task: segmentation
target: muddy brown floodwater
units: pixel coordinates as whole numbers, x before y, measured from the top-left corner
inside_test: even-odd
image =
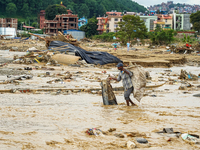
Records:
[[[185,90],[178,90],[179,87],[185,83],[177,78],[182,68],[197,75],[199,74],[199,67],[184,66],[180,67],[176,67],[168,68],[167,72],[165,68],[147,68],[151,75],[152,80],[148,81],[147,85],[152,85],[166,82],[163,86],[156,88],[147,88],[145,94],[140,104],[135,101],[139,107],[134,106],[126,107],[122,91],[115,92],[119,105],[115,106],[103,106],[102,96],[97,94],[90,94],[82,92],[55,95],[50,92],[28,93],[0,93],[0,112],[1,116],[0,125],[0,150],[23,150],[27,149],[44,150],[53,150],[58,149],[65,150],[78,149],[76,150],[115,149],[127,149],[126,144],[128,141],[132,141],[137,145],[137,149],[166,150],[172,149],[177,150],[195,150],[200,148],[198,144],[194,144],[188,143],[177,137],[170,135],[165,135],[154,133],[163,130],[163,128],[173,128],[175,132],[187,133],[200,135],[200,98],[192,96],[200,93],[199,81],[189,81],[193,86]],[[55,66],[55,71],[51,71],[51,74],[61,72],[63,69],[72,73],[73,80],[64,84],[60,83],[48,84],[47,81],[55,78],[53,77],[38,77],[37,75],[46,72],[43,70],[35,70],[29,71],[34,75],[33,79],[20,81],[19,85],[11,84],[0,84],[1,90],[16,88],[37,88],[42,86],[50,88],[57,87],[74,88],[78,86],[87,87],[100,87],[99,83],[89,78],[95,75],[104,78],[109,74],[117,74],[116,68],[107,69],[107,74],[100,74],[105,69],[88,68],[75,68],[66,66],[61,69]],[[103,130],[104,136],[97,136],[89,135],[85,133],[88,128],[97,128]],[[26,65],[10,64],[0,70],[6,70],[12,74],[13,70],[9,71],[9,69],[24,67]],[[149,143],[147,144],[141,144],[137,143],[136,138],[145,137]],[[0,72],[0,80],[6,80],[5,72]],[[113,88],[123,84],[118,83],[112,82]],[[116,131],[109,132],[109,128],[116,128]],[[120,139],[116,134],[125,135]],[[82,74],[76,74],[81,69]],[[173,80],[173,84],[169,83]]]
[[[134,141],[139,149],[198,149],[197,145],[191,145],[184,142],[181,138],[171,137],[171,141],[167,142],[167,137],[156,134],[155,131],[160,131],[162,128],[171,127],[176,131],[184,133],[191,133],[200,134],[199,128],[200,120],[200,106],[199,99],[192,96],[194,94],[184,94],[177,90],[165,90],[168,92],[162,92],[162,89],[170,89],[170,85],[165,85],[162,87],[158,88],[156,92],[150,93],[158,96],[156,97],[147,96],[143,98],[139,107],[126,107],[123,98],[123,93],[120,92],[116,94],[117,99],[120,105],[116,106],[102,106],[102,97],[97,95],[87,94],[82,93],[67,95],[33,94],[0,94],[0,105],[1,120],[0,125],[0,145],[1,149],[126,149],[125,145],[128,140]],[[125,136],[125,138],[119,138],[114,136],[115,133],[125,134],[125,132],[130,132],[137,133],[138,137],[145,137],[149,142],[149,144],[139,144],[136,142],[134,137]],[[89,136],[84,132],[89,128],[98,128],[105,132],[109,130],[109,128],[116,128],[116,131],[112,132],[107,132],[107,135],[101,136]],[[194,93],[198,93],[196,90]]]

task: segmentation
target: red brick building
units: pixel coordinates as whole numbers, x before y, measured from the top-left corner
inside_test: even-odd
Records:
[[[56,15],[54,19],[52,20],[45,20],[45,10],[41,10],[40,13],[40,29],[44,29],[44,32],[47,34],[57,34],[59,30],[60,32],[61,30],[61,32],[65,30],[73,29],[78,30],[78,16],[74,14],[73,15],[71,10],[67,10],[68,14]],[[62,3],[62,1],[60,5],[66,8]]]
[[[41,10],[40,13],[40,29],[43,29],[45,25],[44,21],[45,23],[45,10]]]
[[[17,32],[18,23],[18,19],[14,18],[0,18],[0,27],[6,27],[15,28]]]
[[[59,30],[60,31],[61,31],[73,29],[78,30],[78,16],[74,14],[73,15],[71,10],[67,10],[68,14],[56,15],[56,17],[52,20],[46,20],[44,21],[45,27],[44,25],[45,33],[48,34],[57,34]]]

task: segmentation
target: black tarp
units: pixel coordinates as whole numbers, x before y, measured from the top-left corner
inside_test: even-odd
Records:
[[[63,52],[67,51],[70,52],[74,52],[75,54],[75,56],[79,56],[88,63],[91,64],[98,64],[102,65],[110,63],[114,63],[123,62],[120,59],[106,52],[94,51],[87,51],[78,47],[75,46],[71,44],[60,41],[52,41],[47,49],[56,48],[57,51]]]

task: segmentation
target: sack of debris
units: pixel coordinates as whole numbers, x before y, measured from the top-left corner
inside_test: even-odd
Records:
[[[109,80],[102,80],[101,84],[100,84],[102,88],[102,92],[103,102],[104,105],[117,105],[117,101],[111,85]]]
[[[139,102],[140,102],[143,97],[145,91],[146,83],[146,72],[142,66],[139,66],[135,64],[136,67],[132,70],[131,70],[133,73],[132,82],[134,89],[133,94],[135,99]]]

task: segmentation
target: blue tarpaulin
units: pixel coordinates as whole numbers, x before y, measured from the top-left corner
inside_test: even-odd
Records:
[[[14,39],[21,39],[21,37],[14,37]]]
[[[21,40],[28,40],[30,38],[28,37],[24,39]]]

